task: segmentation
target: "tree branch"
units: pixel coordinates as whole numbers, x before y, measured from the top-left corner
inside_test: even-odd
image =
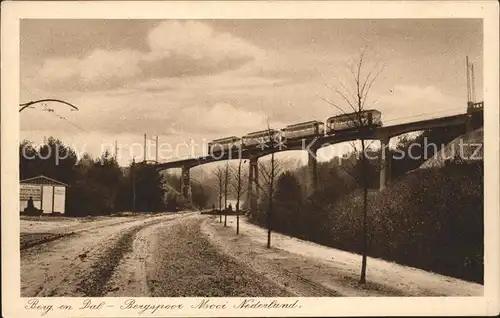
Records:
[[[384,68],[384,66],[382,66],[382,67],[372,79],[368,86],[367,90],[363,98],[362,105],[363,109],[364,107],[364,105],[367,99],[367,97],[370,91],[373,84],[378,77],[380,75]]]
[[[342,114],[343,115],[348,116],[351,120],[352,118],[351,116],[355,115],[355,113],[346,113],[341,107],[334,103],[318,95],[316,95],[318,98],[322,100],[339,110]],[[349,126],[349,128],[355,128],[350,126]]]
[[[356,110],[351,101],[339,90],[331,87],[326,84],[324,84],[326,87],[333,91],[337,94],[341,96],[348,104],[355,113],[356,111]],[[350,93],[348,89],[346,89],[344,84],[341,82],[340,81],[341,86],[343,86],[345,90],[349,93],[354,100],[355,100],[355,97]]]

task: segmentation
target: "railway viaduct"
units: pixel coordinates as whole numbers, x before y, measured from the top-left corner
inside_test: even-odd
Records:
[[[186,199],[191,200],[190,169],[200,165],[220,161],[232,160],[242,158],[250,163],[247,198],[251,212],[256,206],[256,202],[259,197],[258,176],[258,159],[273,153],[292,150],[303,150],[308,152],[309,185],[314,189],[318,187],[317,152],[320,148],[336,144],[360,139],[380,141],[382,151],[380,159],[380,190],[384,189],[389,183],[391,179],[390,173],[391,169],[390,164],[389,142],[391,138],[411,132],[447,127],[464,127],[464,132],[469,132],[482,125],[484,102],[468,103],[467,113],[395,125],[370,128],[362,128],[355,131],[336,135],[302,139],[293,141],[287,141],[286,147],[282,147],[246,150],[224,153],[219,156],[206,156],[155,164],[157,171],[179,168],[181,169],[181,193]]]

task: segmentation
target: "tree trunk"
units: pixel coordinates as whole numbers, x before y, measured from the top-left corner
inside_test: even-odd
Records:
[[[273,193],[274,173],[275,168],[274,163],[275,165],[274,158],[274,153],[272,153],[271,158],[271,173],[269,189],[269,194],[268,198],[269,202],[267,217],[267,225],[268,229],[267,242],[267,248],[270,248],[271,244],[271,236],[272,220],[271,222],[272,215]]]
[[[238,236],[239,232],[239,203],[238,201],[236,208],[237,220],[236,229],[236,233]]]
[[[272,205],[272,200],[271,195],[273,194],[270,194],[269,200],[269,204],[267,216],[267,225],[268,229],[267,238],[267,248],[270,248],[271,246],[271,223]],[[271,188],[272,190],[272,185]],[[272,193],[271,190],[270,192]]]
[[[221,188],[219,196],[219,218],[221,224],[222,222],[222,205],[221,207],[222,203],[222,185]]]
[[[227,225],[227,197],[228,191],[227,193],[228,181],[228,164],[226,163],[225,177],[224,192],[224,227],[228,226]]]
[[[363,193],[363,206],[362,241],[362,263],[360,279],[360,284],[365,284],[366,282],[367,253],[368,242],[367,227],[367,216],[368,218],[367,207],[368,186],[367,177],[367,163],[365,155],[365,140],[363,139],[361,140],[362,148],[361,166]]]
[[[242,189],[241,170],[242,161],[240,156],[240,158],[238,167],[237,182],[237,189],[236,193],[237,197],[236,208],[237,221],[236,228],[236,233],[238,236],[239,232],[239,213],[240,200]]]

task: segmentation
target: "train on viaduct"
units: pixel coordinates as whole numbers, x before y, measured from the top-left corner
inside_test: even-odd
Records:
[[[369,110],[330,117],[325,122],[317,121],[311,121],[290,125],[280,130],[268,129],[247,134],[241,138],[234,136],[214,140],[208,144],[208,154],[205,156],[155,164],[158,171],[176,168],[182,169],[181,178],[181,193],[186,199],[191,200],[190,179],[189,169],[197,166],[213,162],[240,159],[248,161],[250,166],[248,178],[248,187],[247,196],[249,211],[253,210],[259,197],[258,176],[258,159],[273,153],[294,150],[303,150],[308,152],[308,170],[310,187],[314,189],[318,186],[317,152],[320,148],[340,143],[362,139],[369,140],[379,140],[381,144],[380,169],[380,190],[384,189],[390,181],[390,177],[389,142],[391,138],[407,133],[446,127],[463,127],[465,132],[469,132],[483,125],[483,102],[472,103],[468,102],[467,113],[388,126],[383,125],[381,112],[377,110]]]

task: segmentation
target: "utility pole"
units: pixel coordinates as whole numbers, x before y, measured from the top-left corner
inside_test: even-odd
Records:
[[[156,162],[158,162],[159,150],[159,136],[155,136],[154,140],[151,136],[149,140],[146,133],[145,135],[144,133],[144,161],[147,161],[147,142],[150,141],[155,142],[155,158]]]
[[[470,86],[469,67],[468,56],[466,56],[466,75],[467,83],[466,81],[467,93],[467,104],[469,104],[471,98],[470,97]]]
[[[143,161],[145,162],[147,159],[146,146],[147,148],[147,136],[148,135],[144,134],[144,150]]]
[[[467,72],[467,95],[468,93],[467,102],[467,109],[468,119],[465,126],[466,132],[471,132],[473,129],[472,116],[473,118],[472,112],[474,111],[474,107],[476,100],[475,83],[474,64],[469,62],[468,56],[466,56]]]
[[[474,64],[471,64],[471,88],[472,92],[471,97],[472,95],[472,102],[475,103],[476,101],[475,81],[474,68]]]
[[[137,211],[136,210],[136,190],[135,173],[135,158],[133,158],[133,160],[131,168],[132,183],[134,184],[132,186],[133,190],[133,212]]]
[[[158,161],[158,157],[159,141],[159,136],[156,136],[156,163],[160,162]]]
[[[115,142],[115,161],[118,161],[118,144],[116,139]]]

